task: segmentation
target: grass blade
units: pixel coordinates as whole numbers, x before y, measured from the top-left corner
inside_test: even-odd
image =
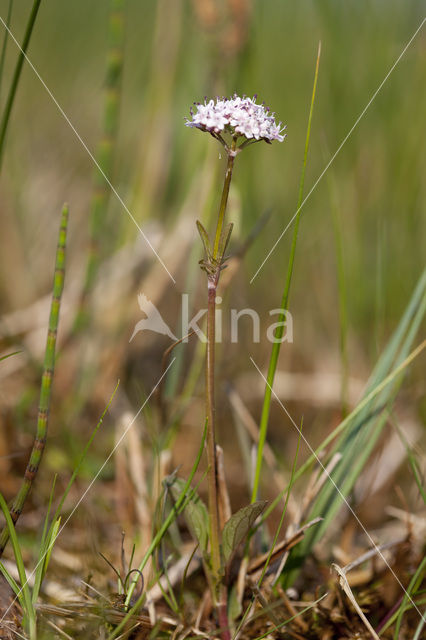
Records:
[[[403,598],[399,611],[398,617],[396,621],[394,636],[394,640],[398,640],[400,636],[400,630],[402,622],[404,611],[410,597],[415,594],[421,583],[426,573],[426,557],[424,557],[416,571],[412,577]]]
[[[207,429],[206,423],[204,430],[199,450],[195,461],[185,486],[174,507],[165,520],[160,529],[154,537],[138,568],[138,572],[141,574],[149,559],[168,529],[170,525],[185,506],[188,500],[188,491],[196,471],[198,467],[203,453]],[[108,640],[113,640],[124,627],[133,614],[138,610],[143,600],[144,594],[142,594],[128,612],[125,617],[109,637]],[[125,605],[129,606],[137,581],[133,581],[127,594]],[[190,500],[192,495],[189,495]]]
[[[4,64],[5,62],[7,45],[9,33],[8,32],[8,28],[10,27],[11,19],[13,4],[13,0],[9,0],[8,10],[6,19],[5,23],[6,25],[3,42],[1,54],[0,59],[0,96],[1,94],[1,87],[3,78]]]
[[[363,409],[350,419],[346,429],[328,455],[333,456],[338,450],[341,454],[341,459],[333,471],[332,477],[344,497],[348,496],[367,461],[388,418],[391,406],[404,377],[402,371],[390,384],[382,387],[380,393],[363,405]],[[364,396],[368,398],[375,387],[382,385],[392,365],[401,366],[406,359],[426,310],[426,270],[416,288],[405,313],[389,343],[374,370]],[[330,525],[342,503],[342,497],[336,490],[333,483],[329,482],[322,488],[309,517],[321,516],[324,520],[319,527],[309,532],[301,546],[302,553],[307,553],[314,543],[318,541]]]
[[[297,214],[295,222],[286,279],[284,291],[281,304],[282,314],[278,320],[279,324],[277,328],[276,335],[277,340],[273,345],[267,375],[267,381],[261,415],[259,439],[255,471],[252,491],[251,502],[257,502],[263,457],[263,451],[266,438],[269,419],[272,391],[281,345],[280,338],[282,337],[284,329],[285,312],[288,305],[297,241],[303,195],[305,175],[309,145],[312,119],[317,85],[321,47],[321,42],[318,49],[312,95],[307,128],[304,154],[297,207]]]
[[[2,161],[7,130],[21,74],[26,52],[28,48],[36,19],[41,2],[41,0],[34,0],[33,6],[29,17],[24,37],[12,80],[8,96],[2,118],[0,124],[0,169]],[[6,22],[2,24],[6,27]]]
[[[23,608],[28,621],[31,640],[35,637],[36,618],[34,609],[31,598],[30,588],[28,584],[25,568],[18,539],[16,533],[15,527],[6,502],[2,494],[0,492],[0,506],[6,520],[6,524],[5,528],[10,536],[21,585],[16,594]],[[10,581],[5,574],[6,580]],[[14,588],[10,582],[9,585]]]

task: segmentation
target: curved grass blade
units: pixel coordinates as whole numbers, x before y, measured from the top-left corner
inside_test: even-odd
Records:
[[[301,545],[292,554],[292,559],[296,565],[309,553],[311,548],[322,537],[342,505],[343,497],[347,498],[373,450],[387,420],[393,403],[403,379],[403,374],[410,349],[426,311],[426,269],[421,277],[404,314],[397,328],[377,364],[367,386],[364,398],[361,402],[362,409],[351,414],[342,424],[346,423],[345,429],[327,456],[332,457],[337,451],[341,454],[340,461],[333,470],[331,475],[333,482],[326,483],[319,493],[309,514],[310,519],[319,515],[324,520],[318,527],[309,531]],[[416,355],[425,347],[423,342],[411,356]],[[388,377],[392,378],[392,384],[385,384]],[[380,393],[374,393],[374,388],[380,388]],[[391,372],[391,366],[395,366],[395,372]]]
[[[406,368],[426,347],[426,339],[408,355],[409,356],[367,395],[362,400],[354,410],[325,438],[298,470],[295,474],[294,482],[310,469],[319,456],[331,442],[335,440],[337,436],[349,428],[351,421],[355,419],[373,399],[377,397],[385,387],[395,380]],[[281,501],[286,493],[289,485],[287,485],[276,497],[267,508],[262,516],[260,524],[268,517]]]
[[[36,435],[30,457],[21,487],[12,505],[10,512],[13,523],[16,523],[21,513],[34,480],[37,474],[46,441],[51,394],[55,362],[56,342],[62,292],[63,292],[65,269],[66,240],[68,220],[68,205],[63,205],[56,257],[52,298],[48,330],[40,395]],[[0,558],[7,543],[9,536],[9,530],[5,526],[0,537]]]

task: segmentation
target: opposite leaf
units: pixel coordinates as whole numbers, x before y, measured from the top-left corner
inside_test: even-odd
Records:
[[[198,219],[196,223],[199,234],[203,243],[204,248],[207,260],[211,260],[212,255],[210,247],[210,242],[208,234],[206,230],[202,224]]]
[[[203,552],[207,551],[208,543],[208,538],[209,522],[207,508],[197,493],[190,489],[188,492],[188,497],[183,512],[188,528],[193,538],[199,543],[200,547]],[[186,484],[184,480],[180,478],[175,478],[169,489],[175,501],[179,499]]]
[[[240,543],[245,539],[256,520],[266,507],[267,501],[259,501],[242,508],[238,511],[226,522],[223,530],[222,543],[222,547],[224,562],[227,565],[233,554]]]

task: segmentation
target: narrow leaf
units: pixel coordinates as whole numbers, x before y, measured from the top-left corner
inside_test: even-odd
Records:
[[[219,260],[222,262],[230,240],[233,228],[233,223],[229,223],[222,231],[220,240],[219,245]]]
[[[202,224],[198,219],[196,223],[199,234],[203,243],[204,248],[207,260],[211,260],[212,255],[210,246],[210,242],[208,234],[206,230]]]

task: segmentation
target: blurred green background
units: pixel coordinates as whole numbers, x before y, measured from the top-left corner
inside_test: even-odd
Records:
[[[339,2],[242,1],[144,2],[130,0],[126,3],[126,38],[120,131],[112,181],[140,224],[150,219],[171,227],[214,141],[182,126],[192,101],[216,94],[257,93],[288,127],[285,144],[257,145],[239,158],[233,185],[241,204],[240,234],[248,233],[264,209],[272,208],[271,219],[245,260],[243,284],[247,303],[277,306],[292,233],[287,233],[252,285],[248,282],[295,211],[309,102],[318,40],[322,41],[322,54],[305,193],[310,189],[423,19],[424,3],[399,0]],[[423,264],[425,228],[425,147],[423,137],[426,97],[425,32],[421,30],[303,208],[302,224],[291,299],[298,335],[335,344],[338,323],[335,245],[331,213],[330,178],[342,230],[350,331],[359,339],[358,347],[373,356],[402,312]],[[25,306],[47,292],[50,282],[57,214],[63,200],[70,202],[73,260],[81,259],[87,234],[86,223],[93,163],[32,70],[25,65],[9,130],[2,177],[1,302],[5,311]],[[100,135],[109,2],[43,1],[28,52],[31,60],[89,148],[94,151]],[[113,236],[123,243],[138,232],[113,196],[108,221]],[[21,41],[31,2],[17,0],[13,5],[11,30]],[[1,98],[5,98],[17,52],[15,44],[9,40]],[[0,0],[0,15],[5,19],[8,1]]]
[[[423,1],[319,1],[181,0],[139,1],[124,1],[125,42],[120,121],[111,181],[142,229],[173,240],[175,225],[196,186],[211,177],[213,187],[198,200],[191,197],[193,217],[214,215],[218,204],[225,161],[215,140],[183,125],[192,102],[216,95],[259,94],[288,128],[284,144],[257,144],[238,158],[232,188],[229,218],[235,221],[234,247],[245,239],[265,211],[272,211],[267,224],[248,251],[226,302],[235,308],[254,307],[265,317],[280,302],[290,246],[292,227],[284,236],[252,284],[251,279],[295,212],[318,42],[323,43],[305,190],[307,195],[424,18]],[[290,305],[294,321],[294,343],[283,350],[282,367],[298,371],[339,370],[339,296],[336,224],[342,248],[348,330],[349,372],[365,379],[405,307],[424,264],[426,154],[423,136],[426,107],[426,31],[422,28],[303,207]],[[93,186],[93,162],[31,67],[25,63],[9,127],[1,177],[0,303],[4,313],[23,309],[50,291],[59,211],[64,200],[71,204],[69,278],[82,281],[89,236],[89,212]],[[109,1],[42,1],[28,53],[30,59],[90,151],[94,153],[102,135],[108,31]],[[134,243],[139,231],[112,193],[102,229],[103,259]],[[194,281],[201,250],[176,271],[177,289],[170,284],[160,307],[169,321],[175,312],[179,293],[187,290],[189,277]],[[231,345],[225,354],[231,371],[250,369],[247,352],[265,367],[270,347],[263,334],[261,345]],[[14,1],[10,29],[21,42],[32,2]],[[0,98],[3,106],[17,57],[16,45],[9,38]],[[137,316],[136,281],[132,301],[134,317],[115,330],[114,341],[125,349]],[[141,368],[156,372],[147,378],[156,380],[163,347],[151,351]],[[139,246],[148,265],[155,265],[155,258],[145,242]],[[0,0],[0,15],[5,19],[10,1]],[[195,224],[189,231],[191,243],[197,243]],[[117,302],[123,308],[130,303],[125,297]]]

